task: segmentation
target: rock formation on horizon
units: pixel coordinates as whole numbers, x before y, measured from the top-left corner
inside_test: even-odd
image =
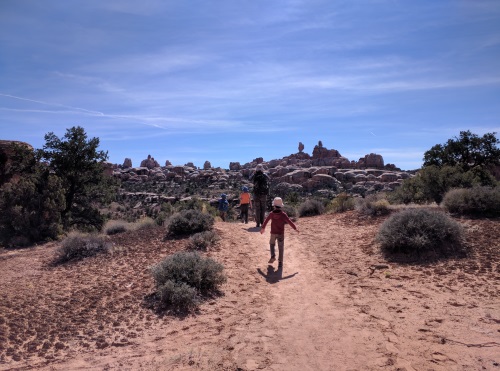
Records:
[[[131,168],[132,166],[132,160],[129,158],[125,158],[123,165],[124,168]]]
[[[149,154],[147,159],[142,161],[140,165],[140,167],[147,167],[148,169],[152,169],[158,167],[160,167],[159,163],[150,155]]]

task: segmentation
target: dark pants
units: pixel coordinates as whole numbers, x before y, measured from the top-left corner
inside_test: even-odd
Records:
[[[258,226],[262,225],[265,219],[265,213],[267,205],[267,195],[258,195],[254,194],[254,197],[253,206],[255,210],[255,216],[256,222]]]
[[[241,218],[242,222],[247,223],[248,223],[248,218],[249,204],[241,204],[240,206],[240,210]]]

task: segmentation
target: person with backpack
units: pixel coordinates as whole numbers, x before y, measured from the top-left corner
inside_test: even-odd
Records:
[[[287,224],[300,234],[299,230],[282,209],[284,205],[282,199],[279,197],[274,198],[272,205],[274,209],[271,211],[261,227],[260,233],[263,234],[267,224],[271,220],[270,249],[271,257],[268,263],[271,264],[276,260],[275,249],[276,240],[278,243],[278,266],[279,270],[283,267],[284,249],[285,225]]]
[[[227,195],[225,194],[221,194],[221,196],[219,200],[218,201],[218,208],[219,214],[221,218],[225,223],[226,220],[226,215],[229,208],[229,204],[227,199]]]
[[[255,169],[255,173],[250,176],[250,179],[253,183],[253,204],[255,212],[256,227],[260,227],[264,221],[265,217],[265,213],[267,205],[267,197],[269,193],[270,183],[269,176],[263,171],[264,169],[262,164],[258,164]]]

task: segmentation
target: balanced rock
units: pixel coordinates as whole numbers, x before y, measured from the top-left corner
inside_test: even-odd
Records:
[[[147,159],[142,161],[140,167],[147,167],[148,169],[152,169],[156,167],[160,167],[159,163],[150,155],[149,154]]]
[[[123,168],[131,168],[132,166],[132,160],[129,158],[125,158],[123,165]]]

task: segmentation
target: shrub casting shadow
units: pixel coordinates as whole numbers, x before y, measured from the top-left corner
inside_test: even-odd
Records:
[[[381,248],[382,256],[387,262],[411,265],[423,265],[430,264],[442,261],[460,259],[466,259],[469,255],[469,250],[465,244],[460,244],[459,246],[450,244],[449,246],[441,247],[420,252],[410,252],[402,250],[397,252],[387,249]]]
[[[191,315],[200,314],[199,307],[204,302],[224,296],[223,292],[219,290],[199,297],[198,303],[195,307],[190,309],[174,308],[164,305],[161,301],[157,293],[153,292],[143,297],[142,306],[150,310],[154,313],[160,318],[168,316],[175,317],[180,319],[184,319]]]

